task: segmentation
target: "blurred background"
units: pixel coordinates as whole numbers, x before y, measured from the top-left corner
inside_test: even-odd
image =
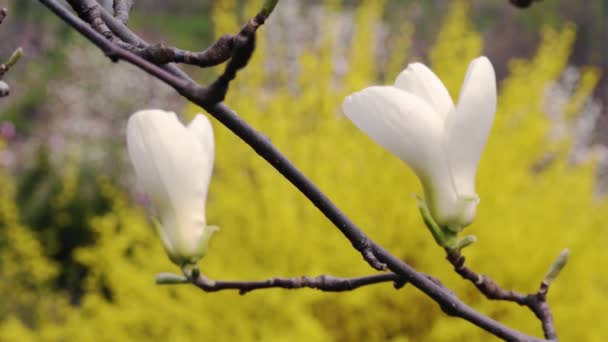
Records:
[[[491,58],[499,79],[499,102],[494,126],[478,172],[478,191],[481,199],[476,222],[466,230],[480,239],[464,252],[472,268],[495,279],[506,288],[533,293],[550,263],[565,246],[571,248],[571,261],[548,295],[561,340],[606,341],[608,329],[601,321],[608,303],[608,275],[602,270],[608,256],[608,151],[608,54],[608,1],[542,1],[523,11],[503,0],[355,1],[311,1],[281,0],[262,33],[254,59],[235,81],[226,102],[255,127],[263,132],[371,237],[418,270],[435,275],[474,308],[510,326],[536,336],[542,332],[533,314],[513,304],[491,303],[456,275],[422,224],[412,194],[422,192],[413,172],[346,121],[338,109],[345,95],[373,84],[389,84],[409,62],[423,61],[438,74],[456,100],[469,61],[482,54]],[[0,1],[0,6],[9,8],[9,16],[0,27],[0,57],[3,61],[19,45],[27,54],[3,79],[12,86],[12,95],[0,100],[0,341],[192,341],[490,341],[495,339],[465,321],[445,316],[435,304],[410,285],[396,292],[389,283],[338,294],[305,291],[265,290],[241,296],[232,292],[206,294],[191,286],[155,286],[155,273],[178,270],[169,261],[149,222],[145,196],[136,188],[125,151],[125,124],[130,113],[143,108],[161,108],[181,113],[186,121],[199,111],[163,84],[125,63],[114,64],[35,1]],[[358,276],[373,272],[344,238],[299,192],[215,120],[217,159],[208,202],[208,222],[221,227],[200,265],[204,274],[215,279],[246,280],[307,275]],[[191,50],[202,50],[219,35],[236,31],[257,9],[262,1],[138,0],[131,16],[131,28],[150,42],[161,41]],[[211,81],[221,71],[185,68],[203,83]]]

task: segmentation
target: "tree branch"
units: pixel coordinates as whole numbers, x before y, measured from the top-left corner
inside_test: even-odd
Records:
[[[511,341],[542,341],[541,339],[521,333],[477,312],[458,299],[453,293],[424,274],[418,272],[371,240],[338,208],[279,151],[271,143],[265,136],[254,129],[223,103],[211,103],[206,100],[207,90],[194,82],[180,70],[172,66],[159,67],[132,53],[114,44],[79,19],[54,0],[38,0],[97,46],[114,61],[121,59],[138,67],[168,84],[185,97],[203,108],[249,145],[304,194],[349,240],[371,266],[377,269],[383,269],[387,266],[392,271],[419,289],[439,304],[443,311],[450,315],[460,317],[501,338]],[[140,39],[125,27],[119,27],[121,34],[135,40]],[[145,42],[140,41],[141,45],[145,46]]]
[[[311,288],[326,292],[339,292],[350,291],[365,286],[387,282],[393,282],[393,286],[397,289],[402,288],[407,283],[399,275],[392,273],[386,273],[360,277],[350,278],[340,278],[329,275],[323,275],[315,277],[311,277],[305,276],[293,278],[283,278],[277,277],[259,281],[230,281],[212,280],[200,274],[195,274],[190,280],[189,277],[172,274],[162,273],[157,275],[156,280],[156,284],[172,284],[187,283],[191,282],[205,292],[215,292],[225,290],[237,290],[242,295],[255,290],[274,288],[293,289]]]
[[[97,2],[96,0],[66,0],[69,5],[71,6],[81,19],[88,23],[98,32],[108,39],[113,39],[113,33],[107,26],[101,17],[101,12],[103,9]]]
[[[209,47],[201,52],[194,52],[173,47],[168,46],[162,43],[154,44],[144,48],[135,46],[132,46],[129,50],[156,64],[177,63],[195,65],[204,68],[214,66],[226,62],[232,55],[234,47],[234,36],[230,35],[224,35]]]
[[[514,302],[520,305],[528,307],[536,316],[541,322],[546,340],[557,340],[557,335],[552,314],[546,299],[550,284],[546,279],[542,281],[538,291],[535,293],[526,295],[510,290],[506,290],[502,288],[488,276],[475,273],[465,265],[465,257],[458,252],[450,251],[447,255],[447,259],[454,267],[455,272],[465,279],[473,283],[481,293],[491,300],[498,300]]]
[[[124,41],[117,40],[103,18],[110,16],[102,14],[106,11],[94,0],[66,0],[78,15],[98,32],[121,47],[155,64],[164,64],[172,62],[192,64],[201,67],[209,67],[228,61],[224,72],[204,92],[205,101],[209,103],[217,103],[223,101],[227,93],[231,81],[235,78],[238,71],[247,65],[255,49],[256,35],[257,29],[262,26],[276,5],[279,0],[267,0],[257,14],[247,22],[237,34],[223,36],[216,42],[203,51],[198,53],[167,46],[163,44],[145,45],[141,44],[133,45]]]
[[[114,0],[113,3],[114,15],[118,21],[119,20],[122,23],[126,25],[128,23],[129,15],[130,12],[134,4],[135,0]]]

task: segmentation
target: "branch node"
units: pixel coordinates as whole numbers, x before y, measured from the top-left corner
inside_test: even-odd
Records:
[[[409,282],[404,278],[399,278],[393,282],[393,287],[398,290],[399,289],[403,288]]]
[[[369,242],[369,238],[365,238],[357,245],[353,244],[356,249],[360,251],[364,259],[369,264],[375,269],[379,271],[384,271],[387,269],[387,265],[379,260],[375,254],[373,249]]]

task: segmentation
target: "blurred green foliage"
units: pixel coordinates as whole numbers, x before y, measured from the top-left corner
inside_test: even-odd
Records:
[[[93,235],[89,226],[89,220],[95,216],[111,210],[109,201],[100,195],[100,191],[97,181],[96,171],[88,165],[77,160],[70,160],[62,163],[60,169],[51,165],[47,148],[42,145],[36,154],[35,163],[21,174],[17,188],[16,199],[20,209],[21,221],[35,232],[43,244],[43,249],[46,255],[59,264],[60,273],[55,281],[56,287],[69,291],[72,303],[77,303],[83,291],[81,283],[87,269],[74,259],[72,254],[76,248],[93,243]]]
[[[300,291],[268,290],[241,296],[231,292],[207,294],[190,286],[163,287],[152,284],[156,272],[174,270],[143,211],[110,179],[81,170],[78,161],[53,171],[41,153],[38,163],[15,188],[15,180],[0,169],[0,341],[126,341],[130,340],[297,341],[489,341],[491,336],[464,321],[444,315],[433,302],[409,285],[398,291],[385,284],[340,294]],[[511,60],[509,77],[499,85],[499,111],[478,172],[478,191],[481,199],[476,222],[466,230],[480,239],[465,251],[472,268],[493,278],[506,287],[524,292],[535,291],[548,266],[564,247],[572,249],[571,261],[548,294],[560,336],[563,341],[604,341],[608,336],[608,328],[598,322],[608,301],[608,275],[600,270],[607,254],[606,204],[592,200],[594,163],[576,166],[566,163],[570,142],[547,139],[549,124],[541,109],[546,85],[560,76],[575,38],[575,28],[569,24],[560,30],[545,29],[536,54],[531,60]],[[377,65],[371,52],[373,27],[382,19],[383,2],[368,0],[358,5],[347,76],[336,80],[332,60],[335,44],[330,16],[340,11],[339,1],[329,2],[322,44],[307,46],[299,60],[300,72],[295,89],[277,82],[285,75],[266,73],[264,39],[250,65],[238,78],[226,102],[270,139],[376,241],[422,272],[434,274],[476,309],[517,329],[539,336],[540,325],[530,312],[511,304],[490,302],[455,275],[421,222],[412,193],[422,193],[415,176],[405,165],[370,140],[341,115],[339,108],[344,95],[376,82],[384,74],[387,84],[405,64],[412,29],[406,25],[390,40],[396,47],[387,66]],[[211,241],[209,253],[201,262],[201,270],[211,278],[243,280],[328,273],[340,276],[355,276],[372,272],[346,239],[291,185],[225,128],[215,123],[217,158],[207,211],[209,223],[222,227]],[[453,1],[429,60],[455,99],[468,62],[482,52],[482,40],[468,20],[466,2]],[[238,26],[235,0],[217,0],[212,18],[215,33],[233,32]],[[596,84],[595,70],[589,69],[569,105],[574,109]],[[70,276],[71,264],[81,267],[78,285],[84,290],[75,306],[69,284],[57,280]],[[549,151],[559,156],[541,169],[533,167]],[[54,253],[57,243],[70,253],[69,263]],[[191,117],[199,110],[192,106],[185,117]]]

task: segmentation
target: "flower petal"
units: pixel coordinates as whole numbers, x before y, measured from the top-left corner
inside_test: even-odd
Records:
[[[179,121],[175,113],[158,110],[147,110],[135,113],[129,120],[127,126],[127,140],[129,155],[133,164],[139,181],[144,190],[149,194],[155,207],[159,213],[166,239],[170,240],[172,259],[191,258],[190,254],[198,249],[198,242],[203,237],[206,224],[205,217],[205,203],[210,176],[200,176],[210,174],[213,161],[213,154],[208,155],[209,146],[204,147],[199,137],[190,132],[204,132],[204,120],[198,119],[191,130],[187,129]]]
[[[214,160],[214,135],[211,123],[207,117],[201,114],[197,114],[187,127],[188,131],[200,142],[202,149],[201,153],[205,156],[204,160],[207,164],[200,170],[198,175],[203,183],[208,184],[210,183]]]
[[[342,108],[347,117],[357,126],[375,141],[409,165],[420,178],[427,178],[430,172],[438,167],[442,159],[442,155],[440,143],[443,133],[443,124],[437,116],[432,114],[433,109],[418,97],[391,86],[374,86],[355,93],[347,97],[344,102]]]
[[[351,121],[375,141],[406,163],[415,173],[422,183],[429,206],[438,223],[451,220],[457,197],[456,189],[453,184],[447,159],[442,145],[443,133],[443,123],[437,115],[431,114],[434,110],[426,103],[416,96],[391,86],[367,88],[351,95],[346,98],[342,107],[344,112]]]
[[[446,120],[446,147],[451,168],[457,190],[460,195],[475,195],[475,176],[479,160],[488,138],[496,109],[497,95],[495,74],[492,64],[487,58],[483,56],[473,60],[470,64],[465,77],[456,109],[449,114]]]
[[[404,91],[414,94],[426,102],[434,108],[435,112],[439,114],[440,118],[444,121],[448,113],[455,107],[447,89],[438,77],[427,67],[421,63],[413,63],[408,65],[406,69],[399,74],[395,82],[395,86]]]

